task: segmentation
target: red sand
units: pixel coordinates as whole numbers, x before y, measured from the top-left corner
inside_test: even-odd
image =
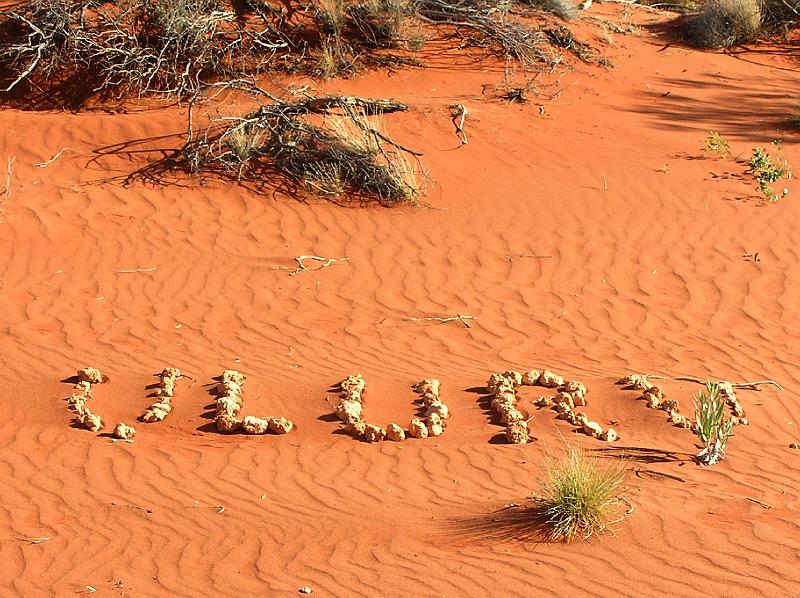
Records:
[[[66,596],[96,588],[98,596],[224,596],[293,594],[306,585],[322,596],[568,596],[788,596],[797,593],[799,525],[798,425],[800,264],[796,235],[800,188],[776,204],[765,204],[736,162],[709,157],[700,139],[719,129],[740,159],[779,136],[791,164],[800,165],[791,118],[799,112],[797,68],[781,55],[701,53],[671,45],[643,29],[600,46],[616,67],[610,70],[580,65],[558,81],[559,97],[513,106],[482,94],[482,85],[500,83],[501,68],[469,64],[370,75],[323,86],[328,90],[408,101],[412,111],[385,119],[396,140],[421,151],[431,177],[426,207],[352,208],[263,196],[221,183],[150,186],[111,179],[142,164],[123,155],[98,155],[97,148],[182,132],[186,111],[174,108],[121,114],[0,111],[0,160],[14,156],[11,197],[4,198],[0,227],[0,363],[7,381],[1,391],[6,420],[0,432],[0,595]],[[489,442],[498,432],[473,391],[493,370],[545,366],[588,384],[588,413],[603,424],[619,419],[620,445],[674,450],[684,462],[632,463],[626,496],[636,510],[608,536],[565,544],[537,543],[496,510],[534,492],[545,456],[567,443],[602,446],[541,411],[530,425],[539,441],[520,447]],[[752,425],[737,429],[724,462],[709,469],[693,465],[694,439],[612,383],[631,371],[743,380],[772,378],[787,389],[738,392]],[[358,371],[368,379],[370,420],[407,422],[413,412],[411,384],[424,377],[439,376],[454,418],[442,438],[367,445],[335,433],[327,389],[344,376]],[[164,365],[175,364],[197,380],[179,382],[173,413],[161,424],[139,424],[135,444],[117,443],[71,426],[62,379],[89,363],[110,374],[113,383],[96,388],[93,408],[110,423],[132,422],[149,402],[143,389]],[[248,413],[285,415],[299,425],[289,436],[219,436],[202,416],[211,400],[203,385],[227,366],[243,370]],[[286,270],[300,254],[350,258],[348,262],[290,277]],[[456,102],[466,105],[468,145],[460,148],[447,108]],[[692,383],[666,382],[664,388],[691,415]],[[406,319],[474,315],[468,326]],[[588,14],[623,20],[617,6],[595,5]],[[637,24],[666,20],[666,15],[631,12]],[[35,167],[66,147],[71,148],[46,167]],[[635,469],[679,475],[680,481]],[[175,147],[168,137],[151,145]]]

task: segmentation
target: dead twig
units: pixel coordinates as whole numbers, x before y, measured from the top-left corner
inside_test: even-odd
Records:
[[[731,387],[752,390],[760,390],[756,387],[760,385],[773,385],[783,392],[784,388],[780,384],[772,380],[761,380],[749,382],[731,383]],[[687,381],[705,385],[708,380],[690,376],[678,376],[671,379],[678,381]],[[661,376],[648,376],[648,378],[661,379],[667,379],[667,377]]]
[[[468,113],[467,108],[462,104],[454,104],[449,107],[450,109],[452,120],[456,130],[456,134],[461,141],[462,146],[468,144],[468,139],[463,127],[464,127],[465,120]]]
[[[765,509],[772,509],[773,507],[757,499],[752,498],[750,497],[746,497],[746,501],[747,500],[754,503],[759,505],[760,506]]]
[[[72,151],[70,147],[65,147],[52,157],[48,160],[44,162],[34,164],[34,166],[39,168],[43,168],[53,163],[67,151]]]
[[[118,273],[141,273],[152,272],[156,270],[158,266],[152,266],[154,267],[145,268],[127,269],[118,271]]]
[[[298,267],[287,273],[291,276],[294,276],[305,271],[315,271],[333,265],[334,263],[349,262],[349,258],[345,257],[341,258],[327,258],[319,256],[309,255],[302,255],[294,258],[298,265]],[[324,262],[315,268],[311,268],[304,263],[304,260],[314,260]]]
[[[28,543],[28,544],[35,545],[48,541],[51,538],[48,536],[43,536],[45,537],[31,538],[21,538],[19,539]]]
[[[407,321],[420,322],[435,322],[438,324],[459,320],[463,323],[465,327],[470,328],[470,327],[466,320],[477,319],[476,316],[465,315],[457,314],[456,316],[448,317],[425,317],[421,318],[411,317],[403,318]]]
[[[675,475],[661,472],[650,469],[642,468],[636,468],[634,471],[637,476],[641,478],[641,473],[646,473],[654,476],[658,476],[674,480],[683,483],[685,483],[686,480],[682,477]]]

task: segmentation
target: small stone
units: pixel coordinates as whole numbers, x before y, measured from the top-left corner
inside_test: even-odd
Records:
[[[354,390],[360,395],[362,394],[365,388],[365,380],[361,374],[357,374],[353,376],[349,376],[340,382],[340,386],[343,391]]]
[[[540,375],[539,384],[545,387],[550,388],[554,388],[563,385],[564,383],[563,377],[560,376],[549,370],[544,370]]]
[[[648,408],[655,409],[661,409],[661,403],[659,399],[654,395],[647,391],[641,396],[646,400]]]
[[[428,437],[428,429],[426,425],[423,421],[418,418],[413,418],[409,425],[409,435],[414,438],[423,439]]]
[[[362,437],[365,434],[367,425],[366,422],[360,420],[348,421],[343,428],[346,433],[355,438],[358,439]]]
[[[512,406],[499,411],[500,417],[500,424],[505,425],[516,421],[520,421],[525,420],[524,414],[514,407]]]
[[[386,439],[394,442],[403,441],[405,438],[405,432],[402,427],[395,423],[390,423],[386,428]]]
[[[441,402],[441,400],[438,393],[434,393],[429,390],[422,393],[420,400],[423,405],[427,406],[433,403]]]
[[[104,426],[102,420],[99,416],[92,413],[88,408],[84,408],[82,412],[78,416],[79,421],[84,427],[93,432],[99,432]]]
[[[104,382],[105,378],[101,371],[99,369],[91,367],[87,367],[78,371],[78,376],[79,382],[87,382],[91,384],[100,384]]]
[[[367,424],[364,434],[364,438],[367,442],[372,443],[376,443],[385,439],[386,433],[385,429],[381,427],[371,424]]]
[[[418,393],[422,394],[426,392],[430,392],[438,396],[440,393],[440,388],[441,382],[437,379],[425,379],[418,383],[413,386],[413,390]]]
[[[343,422],[353,421],[362,419],[363,409],[362,405],[360,402],[353,400],[342,400],[336,408],[336,416]]]
[[[222,414],[215,419],[218,431],[223,432],[232,432],[236,431],[242,427],[242,421],[235,417],[226,414]]]
[[[426,410],[425,415],[426,417],[430,417],[433,413],[437,415],[443,420],[449,419],[450,416],[448,406],[441,402],[435,402],[430,404]]]
[[[645,390],[651,387],[646,375],[632,374],[618,380],[617,384],[627,386],[631,386],[637,389]]]
[[[295,428],[293,422],[284,417],[272,417],[268,418],[268,422],[269,430],[276,434],[286,434],[290,432]]]
[[[796,450],[800,449],[800,444],[794,442],[789,444],[789,448],[795,450]]]
[[[239,372],[235,370],[225,370],[222,375],[222,382],[235,382],[239,387],[243,385],[245,379],[244,375]]]
[[[522,379],[522,385],[529,386],[534,386],[538,384],[541,373],[539,370],[533,369],[523,374]]]
[[[269,422],[265,419],[252,416],[246,416],[242,421],[242,427],[246,434],[258,435],[265,434],[269,428]]]
[[[500,397],[495,397],[491,400],[490,404],[493,410],[498,412],[505,408],[512,407],[517,403],[515,397],[510,397],[505,395]]]
[[[506,371],[502,374],[505,378],[511,381],[514,387],[517,387],[523,385],[523,374],[517,371],[511,370]]]
[[[129,426],[124,423],[120,422],[115,427],[113,431],[113,436],[119,439],[127,440],[131,439],[135,435],[136,431],[132,426]]]
[[[524,444],[530,441],[530,435],[528,431],[527,423],[523,421],[518,421],[509,424],[506,428],[505,435],[507,441],[513,444]]]
[[[608,428],[600,437],[601,440],[608,442],[613,442],[618,439],[618,433],[612,428]]]
[[[559,392],[552,401],[556,404],[567,404],[571,408],[575,407],[574,399],[572,394],[565,392]]]
[[[298,592],[304,594],[309,594],[313,593],[313,589],[307,586],[305,586],[300,588],[299,588]]]
[[[660,405],[660,409],[667,412],[674,411],[678,410],[678,400],[663,400]]]
[[[77,391],[85,395],[89,394],[91,390],[91,383],[85,380],[77,383],[73,388]]]
[[[441,419],[439,415],[433,412],[432,414],[428,416],[426,421],[428,430],[428,435],[433,437],[440,436],[444,430],[444,426]]]
[[[176,380],[182,376],[181,369],[174,367],[165,367],[160,375],[161,379],[171,379]]]
[[[540,397],[533,402],[535,406],[541,408],[550,407],[554,405],[554,400],[550,397]]]
[[[587,421],[583,423],[583,429],[586,434],[591,436],[595,438],[599,438],[603,434],[603,430],[601,426],[596,422],[591,421]]]
[[[564,386],[564,391],[570,393],[581,393],[579,394],[584,395],[588,392],[584,384],[578,381],[567,381]]]

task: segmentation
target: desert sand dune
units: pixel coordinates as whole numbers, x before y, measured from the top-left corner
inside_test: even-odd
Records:
[[[176,148],[185,125],[185,107],[158,108],[118,114],[0,111],[0,149],[16,159],[0,225],[0,365],[6,380],[0,392],[6,418],[0,432],[0,595],[64,596],[96,589],[99,596],[204,596],[289,595],[308,585],[316,595],[513,596],[790,596],[797,592],[800,494],[798,431],[800,254],[796,242],[800,188],[775,204],[765,204],[735,159],[717,159],[702,149],[708,130],[720,130],[741,159],[780,136],[789,162],[800,164],[790,119],[799,108],[788,92],[800,83],[795,67],[781,56],[704,53],[670,45],[643,27],[603,48],[615,68],[581,65],[554,82],[561,94],[515,106],[481,93],[504,74],[497,63],[373,73],[320,85],[323,90],[406,101],[412,110],[386,120],[394,139],[421,152],[430,177],[424,206],[352,207],[255,194],[241,186],[186,178],[161,186],[119,180],[145,160],[120,145],[147,139],[135,147]],[[591,448],[628,447],[659,450],[632,452],[626,497],[635,509],[612,535],[564,544],[542,543],[520,506],[535,489],[547,455],[559,452],[566,441]],[[709,469],[694,465],[695,438],[613,382],[630,371],[747,381],[771,378],[785,387],[737,392],[751,423],[736,429],[725,461]],[[549,391],[524,387],[518,399],[533,416],[529,445],[504,445],[480,392],[490,371],[546,367],[587,384],[591,418],[618,430],[622,439],[611,445],[589,438],[530,402]],[[452,416],[443,437],[375,445],[354,442],[330,416],[337,399],[331,386],[353,371],[365,374],[369,421],[406,423],[413,411],[411,384],[426,377],[440,378]],[[93,391],[92,407],[110,424],[133,421],[152,402],[146,389],[166,362],[193,378],[181,381],[171,415],[156,425],[138,424],[133,444],[73,427],[63,399],[72,387],[59,381],[90,362],[113,379]],[[285,415],[297,425],[291,435],[248,436],[216,432],[207,383],[227,367],[247,374],[247,413]],[[695,383],[664,380],[659,383],[690,417]],[[348,260],[289,276],[301,254]],[[465,104],[468,143],[460,147],[447,106]],[[595,5],[593,14],[621,19],[617,6]],[[633,21],[643,25],[666,17],[633,10]],[[474,319],[437,321],[460,314]]]

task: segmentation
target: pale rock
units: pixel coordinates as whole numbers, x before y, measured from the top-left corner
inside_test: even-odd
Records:
[[[651,386],[644,391],[654,396],[660,401],[665,397],[661,388],[657,386]]]
[[[359,395],[363,393],[366,385],[364,377],[360,374],[356,374],[347,377],[339,383],[342,390],[346,392],[350,390],[356,391]]]
[[[608,442],[615,442],[618,438],[618,433],[612,428],[608,428],[600,437],[601,440]]]
[[[647,407],[653,409],[661,409],[661,403],[659,399],[654,395],[649,392],[644,392],[642,396],[647,402]]]
[[[136,430],[131,426],[129,426],[122,422],[119,422],[115,427],[113,431],[113,436],[119,439],[128,440],[134,437]]]
[[[430,392],[438,396],[440,393],[440,380],[436,379],[426,379],[419,382],[413,386],[413,390],[418,393],[423,394],[427,392]]]
[[[434,437],[439,436],[443,433],[444,429],[443,423],[441,419],[436,413],[432,413],[431,415],[426,418],[426,420],[428,431],[428,435]]]
[[[502,374],[506,379],[511,381],[513,386],[516,387],[523,385],[523,374],[517,371],[512,370],[508,370]]]
[[[364,438],[367,442],[372,443],[383,441],[386,435],[385,429],[379,426],[367,424],[365,429]]]
[[[228,381],[224,382],[221,382],[216,385],[215,390],[218,395],[226,395],[230,396],[232,395],[236,396],[240,395],[242,391],[242,387],[237,383],[233,381]]]
[[[414,418],[410,421],[409,428],[409,436],[414,438],[423,439],[428,437],[428,429],[426,425],[423,421],[418,418]]]
[[[73,388],[75,390],[87,396],[91,391],[91,383],[86,380],[77,383]]]
[[[218,431],[223,432],[233,432],[239,430],[242,426],[242,420],[238,418],[226,414],[222,414],[216,418],[215,422],[217,426]]]
[[[539,380],[539,384],[545,387],[550,388],[554,388],[563,385],[564,383],[563,377],[560,376],[549,370],[544,370],[541,374]]]
[[[540,397],[534,401],[534,406],[541,408],[550,407],[554,405],[554,400],[550,397]]]
[[[564,386],[564,391],[572,394],[575,393],[580,393],[580,395],[584,395],[588,392],[584,384],[578,381],[567,381]]]
[[[433,403],[441,402],[440,396],[436,393],[429,391],[425,391],[421,396],[420,400],[423,405],[427,406]]]
[[[362,437],[366,431],[367,423],[361,420],[354,420],[346,423],[343,428],[346,433],[351,436],[358,439]]]
[[[360,402],[353,400],[342,400],[336,408],[336,416],[343,422],[353,421],[362,419],[363,411],[363,407]]]
[[[176,380],[182,376],[181,369],[174,367],[165,367],[162,371],[160,375],[161,379],[172,379]]]
[[[506,428],[505,435],[507,441],[513,444],[525,444],[530,441],[530,436],[527,424],[525,421],[518,421],[509,424]]]
[[[627,386],[631,386],[637,389],[641,390],[645,390],[651,387],[646,375],[640,374],[632,374],[619,380],[616,384]]]
[[[603,430],[599,423],[591,421],[587,421],[583,423],[583,429],[586,434],[591,436],[595,438],[600,438],[603,433]]]
[[[574,408],[575,406],[574,400],[573,396],[569,393],[564,392],[560,392],[556,394],[553,400],[554,404],[567,404],[570,408]]]
[[[245,416],[242,421],[242,428],[246,434],[257,435],[266,434],[269,428],[269,422],[265,419],[252,416]]]
[[[223,373],[221,378],[223,383],[226,382],[235,382],[238,386],[242,386],[245,380],[245,376],[236,370],[225,370]]]
[[[102,373],[99,369],[91,367],[87,367],[78,371],[78,378],[79,382],[87,382],[91,384],[101,384],[106,379]]]
[[[446,420],[450,418],[449,409],[445,403],[439,402],[435,402],[430,404],[426,410],[425,417],[429,417],[434,414],[438,415],[441,420]]]
[[[405,432],[402,427],[395,423],[390,423],[386,428],[386,439],[392,441],[401,441],[405,439]]]
[[[541,373],[539,370],[533,369],[523,374],[522,379],[522,385],[529,386],[534,386],[538,384]]]
[[[269,426],[269,430],[276,434],[286,434],[291,432],[295,427],[293,422],[284,417],[272,417],[268,419]]]
[[[78,416],[79,423],[92,432],[99,432],[104,426],[104,425],[100,416],[93,414],[88,408],[84,408]]]

